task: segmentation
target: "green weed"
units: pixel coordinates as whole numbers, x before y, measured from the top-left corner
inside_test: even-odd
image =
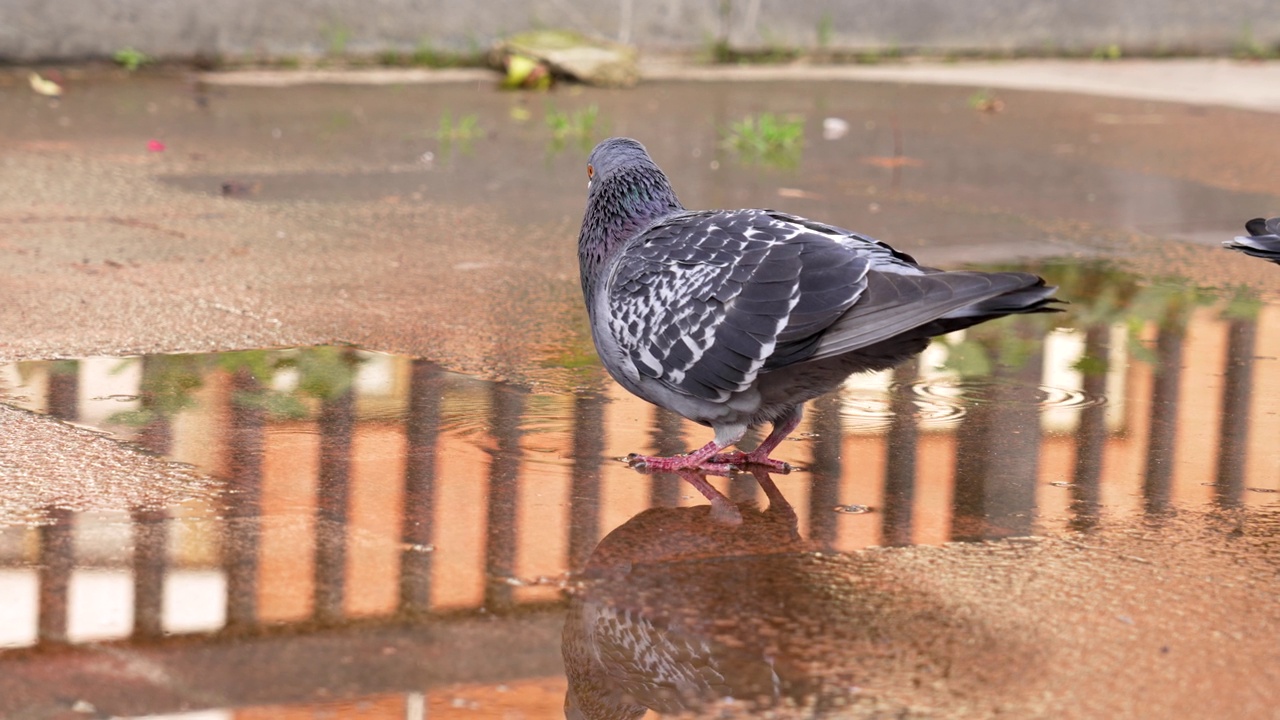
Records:
[[[127,47],[117,50],[113,55],[113,60],[119,65],[129,72],[134,72],[144,65],[154,62],[152,58],[143,52],[132,47]]]
[[[799,162],[804,142],[804,118],[799,116],[778,117],[771,113],[764,113],[758,116],[748,116],[741,120],[730,124],[728,128],[722,131],[725,146],[737,153],[742,161],[782,167],[795,167]]]
[[[982,89],[970,95],[967,100],[968,106],[972,109],[983,112],[996,113],[1004,110],[1004,102],[988,89]]]
[[[552,149],[557,151],[563,148],[567,141],[571,139],[577,139],[584,150],[588,149],[595,137],[597,124],[599,119],[599,111],[597,106],[593,104],[583,109],[569,113],[552,108],[548,109],[545,119],[545,123],[551,133],[552,143]]]
[[[1117,44],[1113,43],[1106,46],[1099,46],[1093,50],[1091,57],[1096,60],[1119,60],[1122,56],[1121,47]]]
[[[350,28],[340,23],[329,24],[322,28],[321,32],[324,38],[329,55],[338,56],[345,54],[352,34]]]
[[[824,49],[829,47],[834,34],[834,24],[830,14],[824,14],[818,21],[816,30],[817,44],[820,49]]]
[[[484,132],[478,121],[478,116],[474,114],[464,115],[458,118],[456,122],[452,119],[451,114],[446,111],[441,115],[435,137],[439,140],[447,142],[452,141],[469,141],[483,136]]]
[[[1253,60],[1264,60],[1277,58],[1277,49],[1269,48],[1258,41],[1253,34],[1250,24],[1247,22],[1243,25],[1241,34],[1235,42],[1232,55],[1238,59]]]

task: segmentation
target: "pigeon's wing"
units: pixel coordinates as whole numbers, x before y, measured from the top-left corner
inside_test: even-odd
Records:
[[[855,305],[823,334],[812,359],[831,357],[872,345],[929,326],[931,330],[926,336],[965,327],[982,320],[1007,314],[1044,311],[1055,289],[1033,274],[1012,272],[933,272],[914,275],[873,269],[868,274],[866,291]]]
[[[814,360],[835,356],[913,332],[927,336],[968,326],[985,319],[1013,313],[1038,312],[1045,310],[1055,289],[1036,276],[1028,273],[946,272],[919,265],[912,257],[876,239],[841,228],[820,223],[801,217],[770,211],[770,218],[835,240],[869,261],[863,291],[849,310],[822,331],[811,351],[799,359]],[[770,367],[788,364],[775,358]]]
[[[749,387],[762,370],[798,361],[814,353],[823,331],[855,303],[867,287],[866,275],[872,264],[868,257],[819,232],[773,217],[762,211],[721,211],[678,214],[645,231],[622,251],[608,284],[609,328],[621,348],[628,353],[638,373],[688,395],[717,402]]]
[[[818,222],[810,219],[773,210],[764,211],[774,223],[823,236],[842,244],[870,260],[873,266],[883,272],[898,272],[915,275],[923,271],[930,272],[935,269],[922,266],[909,254],[895,249],[883,241],[840,227]]]
[[[1257,218],[1249,220],[1246,224],[1246,230],[1250,236],[1239,236],[1230,241],[1223,243],[1226,247],[1240,251],[1251,256],[1264,258],[1276,262],[1280,262],[1280,217],[1274,217],[1269,219]]]

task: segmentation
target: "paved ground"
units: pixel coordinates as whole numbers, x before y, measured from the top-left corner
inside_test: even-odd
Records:
[[[1186,59],[1103,61],[1029,60],[888,63],[881,65],[802,65],[696,66],[661,56],[643,61],[643,78],[650,82],[698,80],[746,82],[844,80],[912,83],[1039,91],[1173,102],[1280,112],[1280,63],[1215,59]],[[206,74],[204,81],[220,85],[285,86],[316,83],[381,84],[485,81],[492,76],[487,70],[243,71]]]
[[[22,76],[4,76],[0,95],[0,361],[347,342],[429,358],[455,370],[568,392],[578,381],[563,369],[591,353],[582,322],[573,244],[583,200],[585,141],[554,138],[547,120],[597,106],[599,132],[643,136],[690,206],[773,205],[861,229],[942,266],[1058,256],[1107,256],[1149,277],[1169,274],[1214,287],[1243,284],[1268,297],[1276,292],[1276,267],[1209,247],[1253,215],[1280,214],[1280,122],[1280,82],[1277,65],[1180,61],[1165,63],[1017,63],[839,68],[651,69],[647,85],[627,93],[565,88],[545,97],[495,93],[490,75],[458,74],[441,84],[402,74],[377,86],[322,85],[280,89],[279,80],[350,80],[310,76],[70,77],[61,101],[33,95]],[[1276,517],[1195,511],[1154,530],[1142,519],[1116,525],[1086,547],[1061,540],[873,552],[835,575],[927,591],[925,613],[950,631],[915,655],[883,658],[887,692],[910,695],[918,657],[941,657],[955,677],[917,696],[924,709],[962,716],[1142,717],[1158,714],[1276,718]],[[85,432],[8,409],[0,413],[0,502],[26,508],[104,509],[163,501],[189,472]],[[741,167],[721,146],[720,128],[750,112],[805,114],[811,139],[797,169]],[[453,121],[475,114],[485,137],[444,143],[436,135],[446,112]],[[819,140],[825,117],[843,118],[851,128],[842,140]],[[1002,104],[999,113],[972,107],[976,89],[991,88]],[[1008,693],[981,697],[979,689],[993,676]],[[41,678],[59,675],[44,657],[30,666]],[[1016,671],[987,668],[1015,660]]]
[[[652,79],[764,80],[771,79],[840,79],[916,83],[1055,92],[1221,106],[1275,112],[1280,111],[1280,64],[1229,60],[1171,59],[1167,60],[1127,60],[1122,62],[1042,60],[937,63],[931,62],[831,67],[784,67],[693,68],[653,64],[645,75]]]

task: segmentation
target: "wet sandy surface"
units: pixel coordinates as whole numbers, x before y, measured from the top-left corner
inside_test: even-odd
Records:
[[[202,87],[179,81],[140,80],[73,87],[56,104],[14,84],[3,103],[5,184],[0,189],[0,218],[9,302],[0,310],[3,326],[24,328],[0,341],[0,357],[11,359],[126,352],[225,349],[348,341],[375,348],[427,355],[470,373],[537,380],[527,360],[565,346],[578,303],[573,242],[583,200],[576,187],[585,151],[573,138],[559,149],[543,119],[549,112],[601,107],[598,132],[641,135],[673,177],[687,206],[772,205],[857,228],[944,265],[1101,250],[1162,256],[1132,239],[1219,238],[1275,201],[1274,123],[1270,115],[1115,100],[1008,93],[998,115],[971,110],[973,90],[848,83],[669,84],[638,93],[569,91],[545,98],[503,94],[478,85],[282,89]],[[797,171],[741,168],[719,145],[721,127],[762,108],[809,117],[809,146]],[[1215,263],[1173,260],[1176,270],[1201,268],[1213,285],[1231,279],[1267,284],[1266,267],[1213,255]],[[432,136],[444,114],[474,113],[490,137],[446,147]],[[840,141],[819,140],[821,118],[844,117],[853,129]],[[165,152],[147,152],[152,139],[165,143]]]
[[[200,492],[206,483],[202,475],[185,467],[141,454],[135,450],[98,434],[0,404],[0,473],[5,479],[0,491],[0,523],[41,522],[44,518],[44,508],[56,507],[65,511],[87,511],[105,506],[123,508],[137,507],[164,508],[177,500]]]
[[[502,94],[485,84],[244,89],[154,77],[72,84],[59,102],[36,96],[15,76],[0,88],[0,464],[0,627],[0,715],[19,717],[136,716],[206,710],[247,717],[321,713],[378,717],[546,717],[558,713],[570,675],[599,690],[599,702],[720,713],[725,695],[809,706],[830,717],[1276,717],[1280,638],[1277,409],[1277,267],[1212,247],[1280,203],[1280,125],[1267,113],[1001,90],[1001,113],[974,110],[974,89],[845,82],[659,83],[631,92],[567,90],[544,96]],[[596,132],[640,136],[689,206],[772,206],[866,231],[935,265],[1016,264],[1048,275],[1074,305],[1061,319],[973,334],[923,361],[918,375],[869,381],[812,410],[805,433],[782,452],[807,471],[773,478],[796,513],[745,511],[741,526],[717,524],[678,478],[639,476],[613,459],[632,450],[691,447],[704,437],[618,392],[597,368],[583,318],[574,251],[588,140],[553,138],[547,115],[598,107]],[[656,626],[720,683],[651,693],[615,647],[585,671],[560,646],[586,609]],[[808,142],[795,168],[745,166],[720,145],[719,127],[760,110],[804,115]],[[475,115],[484,137],[446,143],[434,137],[443,116]],[[190,354],[339,343],[374,350],[353,366],[341,346],[281,354]],[[753,478],[714,481],[734,501],[764,500]],[[822,140],[823,118],[846,119],[848,135]]]

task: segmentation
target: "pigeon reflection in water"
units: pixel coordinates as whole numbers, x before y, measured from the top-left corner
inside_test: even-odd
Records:
[[[1240,251],[1250,256],[1262,258],[1280,265],[1280,217],[1273,217],[1269,219],[1257,218],[1249,220],[1246,224],[1246,230],[1249,236],[1238,236],[1232,240],[1223,243],[1226,248]]]
[[[798,534],[796,514],[766,474],[756,474],[771,504],[763,512],[748,504],[738,508],[721,495],[710,505],[680,508],[650,507],[610,533],[593,551],[583,572],[585,588],[573,597],[565,626],[562,649],[569,686],[564,707],[567,719],[639,718],[649,709],[671,714],[700,709],[723,698],[749,698],[767,707],[778,703],[785,688],[766,647],[759,642],[739,644],[721,634],[714,612],[698,618],[694,613],[699,608],[650,605],[668,584],[676,601],[695,599],[701,605],[731,605],[744,590],[745,572],[767,554],[803,551],[806,546]],[[706,495],[706,478],[687,471],[680,475]],[[716,561],[730,558],[747,562],[727,565]],[[704,597],[688,598],[687,590]]]
[[[922,351],[933,337],[1009,314],[1051,311],[1053,289],[1033,274],[1009,272],[945,272],[918,265],[913,258],[869,237],[801,217],[768,210],[685,211],[668,180],[637,140],[612,137],[595,147],[588,160],[588,199],[578,245],[582,286],[596,348],[608,372],[628,391],[714,430],[714,439],[689,455],[667,457],[631,456],[632,465],[658,471],[690,469],[717,472],[757,463],[785,473],[790,467],[769,455],[800,423],[803,403],[837,388],[851,373],[887,369]],[[728,451],[751,427],[772,422],[771,434],[750,453]]]
[[[752,470],[770,502],[763,511],[749,504],[732,506],[659,507],[645,510],[607,535],[587,559],[580,586],[572,596],[563,632],[562,651],[568,684],[564,715],[571,720],[640,718],[648,711],[691,717],[745,716],[766,711],[769,717],[842,717],[857,709],[895,718],[912,707],[945,706],[970,693],[1020,687],[1019,675],[1036,668],[1035,654],[1026,642],[1034,633],[1017,630],[1011,639],[963,609],[956,611],[918,574],[921,568],[900,551],[888,554],[842,554],[825,551],[800,536],[796,514],[762,467]],[[685,472],[684,480],[706,478]]]

